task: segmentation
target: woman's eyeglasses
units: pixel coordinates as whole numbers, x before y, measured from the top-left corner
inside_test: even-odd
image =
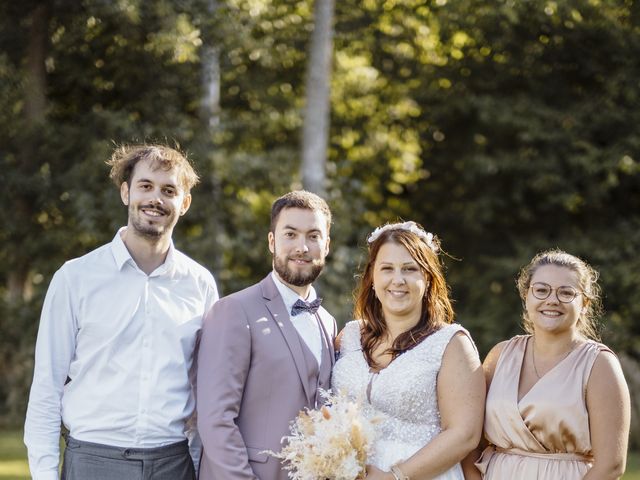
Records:
[[[540,300],[544,300],[548,298],[555,289],[557,300],[562,303],[571,303],[576,297],[576,296],[582,293],[570,286],[561,286],[554,289],[548,284],[541,282],[535,282],[530,287],[534,297]]]

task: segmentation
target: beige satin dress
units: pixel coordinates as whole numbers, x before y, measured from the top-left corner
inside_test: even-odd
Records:
[[[609,348],[594,341],[589,341],[579,346],[547,373],[518,401],[518,387],[527,343],[531,336],[514,336],[504,347],[498,360],[487,398],[485,416],[485,436],[491,445],[483,453],[477,464],[485,479],[498,480],[530,479],[535,480],[581,480],[592,465],[592,450],[589,427],[589,418],[586,406],[586,388],[591,370],[599,352]]]

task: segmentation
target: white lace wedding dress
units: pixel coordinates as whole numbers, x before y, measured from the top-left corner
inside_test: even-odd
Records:
[[[441,428],[436,389],[437,376],[445,349],[453,335],[459,331],[467,332],[460,325],[454,324],[446,326],[428,337],[414,348],[400,355],[384,369],[377,373],[371,373],[361,348],[359,323],[353,320],[345,326],[341,339],[340,355],[332,374],[332,390],[345,392],[351,397],[362,400],[365,407],[365,414],[382,419],[375,426],[377,434],[373,455],[367,462],[387,472],[392,465],[411,457],[440,433]],[[435,479],[440,480],[465,480],[460,465],[455,465]]]

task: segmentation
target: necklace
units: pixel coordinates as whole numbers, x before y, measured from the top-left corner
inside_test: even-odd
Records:
[[[532,350],[532,362],[535,374],[538,379],[541,379],[541,377],[536,367],[535,356],[535,340],[534,343]]]
[[[533,338],[533,345],[531,351],[533,368],[536,376],[539,379],[541,379],[541,376],[538,371],[536,366],[535,355],[535,338]],[[574,348],[574,342],[573,340],[570,344],[570,348],[558,362],[556,362],[556,365],[565,359]]]

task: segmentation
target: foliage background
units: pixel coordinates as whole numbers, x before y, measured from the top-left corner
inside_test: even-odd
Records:
[[[445,260],[458,320],[471,331],[483,355],[495,342],[519,332],[520,305],[514,282],[518,269],[540,250],[557,246],[584,258],[600,271],[606,309],[602,339],[620,353],[634,393],[638,387],[640,288],[640,2],[633,0],[343,0],[336,2],[329,155],[327,161],[327,197],[335,215],[330,261],[319,285],[328,306],[343,323],[350,318],[351,297],[367,234],[377,224],[402,218],[416,220],[440,236],[449,255]],[[225,294],[264,277],[270,264],[266,241],[270,201],[290,189],[300,188],[300,138],[308,44],[313,25],[312,0],[117,0],[25,0],[0,4],[0,213],[0,423],[13,426],[22,423],[30,381],[39,311],[51,275],[65,261],[110,240],[127,218],[104,164],[115,144],[150,141],[177,143],[188,151],[202,177],[190,211],[174,234],[177,246],[212,270]],[[220,73],[220,102],[214,121],[205,115],[203,78],[213,50]],[[640,434],[634,431],[632,442],[639,447]]]

